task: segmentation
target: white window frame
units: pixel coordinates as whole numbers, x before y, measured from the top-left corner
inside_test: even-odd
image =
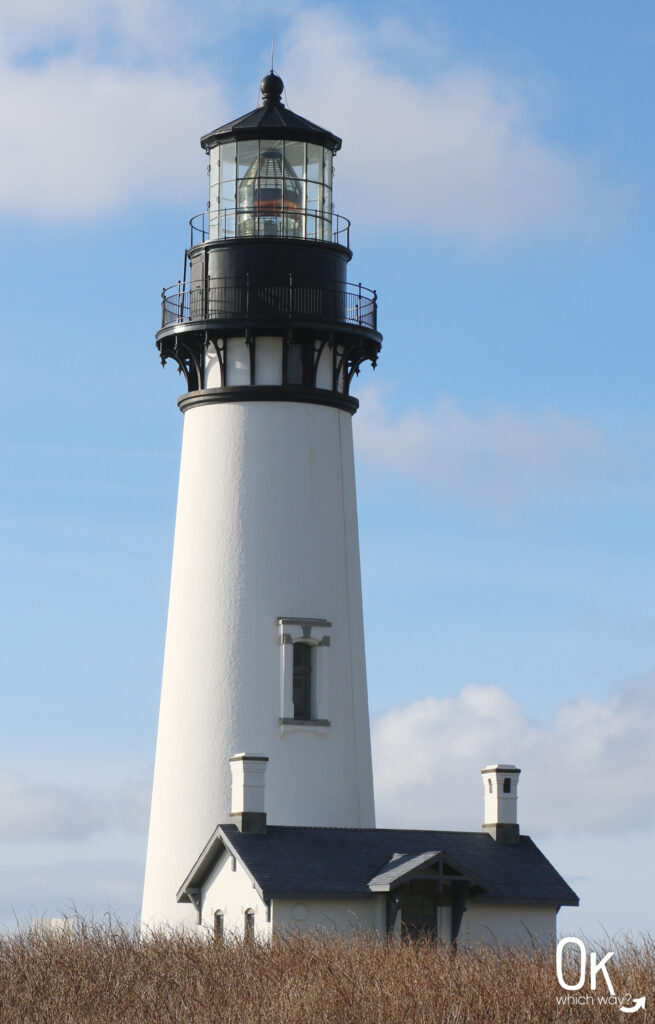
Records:
[[[330,727],[329,714],[329,704],[330,652],[332,623],[325,619],[290,617],[278,617],[278,624],[281,655],[280,702],[280,727],[283,732],[312,729],[323,731]],[[311,719],[307,721],[294,719],[293,696],[293,645],[299,642],[309,645],[312,649],[311,694]]]

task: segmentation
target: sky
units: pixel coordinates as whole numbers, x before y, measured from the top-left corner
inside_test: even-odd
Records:
[[[362,404],[354,419],[363,589],[378,824],[476,830],[483,814],[479,769],[491,761],[520,764],[519,820],[581,897],[581,908],[559,913],[560,932],[655,932],[655,902],[650,869],[655,853],[655,474],[653,468],[654,175],[655,9],[646,0],[534,4],[505,1],[278,3],[209,2],[26,0],[0,11],[0,256],[4,285],[0,480],[0,695],[0,924],[71,910],[135,917],[140,901],[162,661],[182,423],[175,401],[183,386],[171,364],[162,370],[154,346],[161,288],[180,277],[190,217],[205,208],[207,181],[199,136],[256,106],[260,77],[269,69],[272,34],[289,107],[343,137],[335,174],[335,209],[352,220],[350,280],[378,289],[383,349],[376,371],[364,368],[353,389]]]

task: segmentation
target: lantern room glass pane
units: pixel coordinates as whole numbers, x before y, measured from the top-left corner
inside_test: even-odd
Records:
[[[321,222],[322,226],[322,236],[323,240],[330,240],[332,232],[331,201],[331,191],[323,186],[321,190],[320,197]]]
[[[327,148],[323,148],[323,181],[328,189],[332,189],[333,158],[332,152]]]
[[[305,165],[306,143],[297,141],[287,141],[285,144],[285,159],[293,174],[300,180],[305,179]]]
[[[261,175],[265,177],[278,175],[281,171],[283,158],[284,144],[283,140],[269,140],[268,139],[260,141],[260,149]]]
[[[259,176],[255,192],[255,200],[253,205],[257,208],[264,223],[264,233],[268,235],[282,235],[282,215],[285,203],[283,152],[283,140],[276,141],[262,140],[259,161]]]
[[[220,172],[221,180],[230,180],[235,178],[236,143],[231,142],[223,144],[220,148]]]
[[[313,181],[307,181],[307,200],[306,204],[308,210],[313,210],[314,211],[318,209],[319,191],[319,184]]]
[[[323,178],[323,147],[308,142],[307,147],[307,180],[310,181],[322,182]]]
[[[209,176],[210,192],[214,191],[215,194],[218,190],[220,175],[220,163],[218,155],[219,147],[216,147],[209,155]]]
[[[239,141],[237,148],[237,177],[241,180],[245,176],[253,164],[257,161],[259,154],[259,140]]]
[[[230,179],[226,181],[221,179],[220,201],[222,206],[234,206],[235,190],[235,179]]]
[[[210,236],[215,238],[281,236],[327,241],[332,240],[332,195],[333,155],[329,148],[297,140],[255,139],[220,144],[210,156]]]
[[[231,142],[219,146],[219,178],[220,182],[218,199],[217,220],[218,238],[232,237],[234,233],[234,223],[233,212],[235,204],[235,175],[236,143]]]

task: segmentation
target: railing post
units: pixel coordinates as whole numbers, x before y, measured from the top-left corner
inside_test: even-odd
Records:
[[[181,286],[181,282],[178,278],[177,287],[177,313],[176,318],[179,322],[183,317],[183,310],[180,284]]]
[[[162,300],[161,325],[163,327],[165,326],[166,320],[165,322],[166,306],[166,289],[162,288],[161,298]]]
[[[374,330],[377,330],[377,293],[375,289],[373,292],[373,307],[372,326]]]

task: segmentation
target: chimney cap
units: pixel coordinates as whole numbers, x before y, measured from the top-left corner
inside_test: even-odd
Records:
[[[512,774],[521,774],[521,769],[514,765],[510,764],[496,764],[494,765],[487,765],[485,768],[481,769],[481,773],[502,772]]]
[[[270,757],[258,754],[240,753],[229,757],[229,763],[248,760],[249,761],[259,761],[268,762]]]

